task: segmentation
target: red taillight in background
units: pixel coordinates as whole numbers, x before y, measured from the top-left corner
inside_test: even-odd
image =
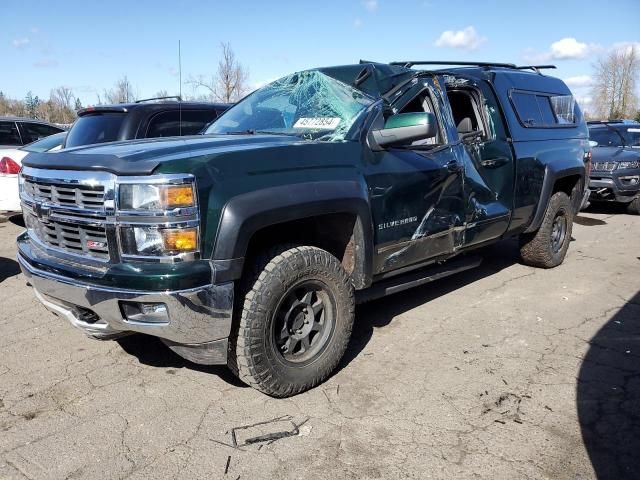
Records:
[[[9,157],[3,157],[0,161],[0,174],[18,174],[20,170],[20,165],[13,160]]]

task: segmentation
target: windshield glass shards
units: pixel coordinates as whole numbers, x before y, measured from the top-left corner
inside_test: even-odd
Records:
[[[267,134],[294,135],[308,140],[339,141],[345,140],[348,133],[362,114],[375,100],[352,87],[315,70],[291,74],[260,89],[247,97],[227,112],[206,130],[206,134]]]

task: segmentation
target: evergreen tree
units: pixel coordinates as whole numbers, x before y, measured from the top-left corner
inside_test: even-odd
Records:
[[[25,97],[25,107],[27,115],[31,118],[38,118],[38,111],[40,104],[40,99],[36,94],[35,98],[30,90]]]

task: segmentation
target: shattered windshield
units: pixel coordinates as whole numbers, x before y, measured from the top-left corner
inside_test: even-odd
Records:
[[[334,141],[343,141],[348,133],[374,99],[355,89],[316,70],[297,73],[282,78],[258,90],[234,106],[206,130],[205,134],[248,134],[259,133],[292,135],[311,140]]]

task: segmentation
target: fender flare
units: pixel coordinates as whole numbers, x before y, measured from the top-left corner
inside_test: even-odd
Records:
[[[274,186],[238,195],[230,199],[223,209],[212,253],[212,261],[216,271],[215,282],[234,280],[240,277],[245,256],[252,236],[263,228],[291,221],[317,216],[335,213],[348,213],[356,215],[357,222],[354,228],[355,256],[354,283],[357,289],[371,284],[373,265],[373,227],[369,202],[366,189],[360,182],[352,180],[307,182],[290,185]]]
[[[582,178],[584,184],[585,174],[585,170],[584,166],[576,166],[563,169],[559,171],[555,171],[551,168],[551,164],[546,166],[544,178],[540,196],[536,210],[530,225],[526,228],[525,233],[535,232],[541,225],[550,199],[553,193],[554,186],[558,180],[568,177],[578,175]]]

